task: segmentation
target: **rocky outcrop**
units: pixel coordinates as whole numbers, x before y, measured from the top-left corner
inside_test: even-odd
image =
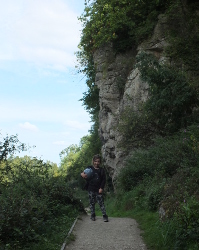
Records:
[[[100,110],[99,115],[99,134],[103,144],[102,149],[102,154],[105,166],[109,172],[114,181],[119,169],[122,168],[125,159],[128,153],[119,148],[118,144],[121,139],[121,135],[117,131],[117,127],[120,120],[120,113],[128,106],[132,107],[135,111],[138,108],[139,104],[145,102],[148,97],[148,86],[146,82],[141,81],[138,69],[135,68],[135,58],[138,53],[143,50],[149,53],[152,53],[161,60],[165,60],[163,52],[166,45],[165,38],[165,32],[167,28],[166,21],[163,15],[159,15],[159,20],[154,30],[154,34],[151,38],[132,50],[122,54],[115,54],[111,46],[111,45],[98,49],[94,54],[94,61],[96,69],[96,74],[95,83],[99,89]]]

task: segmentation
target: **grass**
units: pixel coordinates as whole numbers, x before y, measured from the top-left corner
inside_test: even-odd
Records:
[[[133,204],[131,197],[134,194],[129,192],[124,194],[126,195],[119,196],[112,193],[107,193],[105,197],[105,204],[107,213],[109,217],[126,217],[135,219],[138,223],[141,230],[141,234],[145,243],[149,249],[154,250],[168,250],[181,249],[175,245],[176,239],[175,237],[176,225],[174,221],[170,220],[162,222],[159,220],[159,216],[158,212],[153,212],[146,210],[140,208],[139,206],[135,207]],[[76,194],[76,197],[79,197],[83,203],[85,207],[89,207],[89,202],[88,195],[86,191],[79,190]],[[199,249],[199,247],[197,243],[188,246],[187,250],[195,250]],[[102,216],[100,208],[98,204],[96,204],[96,216]],[[52,250],[48,247],[46,248],[42,248],[40,249],[47,250]],[[32,250],[40,250],[39,247]],[[74,240],[73,235],[71,235],[72,239],[70,240]],[[57,248],[52,248],[53,250]]]
[[[107,213],[110,217],[127,217],[135,219],[138,223],[142,233],[141,234],[146,245],[147,245],[148,249],[157,250],[168,250],[173,249],[172,246],[173,242],[174,241],[170,242],[172,239],[172,233],[175,229],[172,223],[172,221],[163,223],[159,220],[159,214],[156,212],[151,212],[143,210],[136,208],[132,208],[128,210],[123,209],[126,206],[116,199],[113,194],[109,194],[111,195],[107,195],[105,202]],[[102,214],[97,205],[97,214]]]

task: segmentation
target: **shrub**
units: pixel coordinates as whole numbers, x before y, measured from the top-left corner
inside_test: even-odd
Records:
[[[199,245],[199,241],[198,237],[199,233],[199,212],[198,208],[199,204],[199,201],[194,198],[195,197],[190,197],[182,203],[180,205],[177,212],[175,214],[175,223],[177,224],[178,228],[176,232],[176,239],[177,237],[176,244],[176,248],[179,249],[191,249],[187,247],[191,245],[193,246],[197,246]]]
[[[121,169],[117,182],[118,187],[125,191],[130,191],[145,183],[146,187],[144,195],[148,197],[147,206],[151,209],[156,209],[159,202],[165,199],[170,205],[169,199],[177,201],[179,201],[180,193],[188,192],[190,196],[197,190],[199,183],[198,167],[199,157],[199,134],[198,125],[193,125],[184,130],[182,130],[174,136],[164,137],[165,138],[159,137],[154,140],[154,145],[146,149],[134,151],[127,160],[124,168]],[[173,203],[170,203],[173,208]],[[176,197],[176,200],[173,198]]]
[[[149,84],[149,98],[144,105],[144,111],[146,114],[150,113],[150,118],[156,128],[157,133],[160,134],[174,133],[180,129],[192,124],[196,118],[193,113],[194,108],[198,106],[199,102],[195,88],[191,86],[185,74],[181,71],[173,70],[173,68],[168,65],[159,63],[157,59],[153,56],[149,54],[144,53],[140,53],[137,57],[138,62],[135,67],[137,67],[141,73],[141,78]]]
[[[146,148],[151,145],[153,144],[153,140],[154,136],[156,130],[151,118],[150,117],[150,113],[146,113],[144,110],[143,106],[139,108],[139,111],[134,111],[133,112],[132,107],[126,107],[120,115],[119,123],[116,128],[119,134],[122,136],[120,141],[118,143],[118,147],[122,148],[124,150],[129,151],[129,148]]]
[[[120,188],[125,191],[130,191],[144,179],[144,177],[152,175],[154,173],[154,169],[152,168],[151,167],[151,163],[149,166],[148,161],[149,155],[147,151],[141,150],[137,150],[137,151],[133,153],[131,157],[127,160],[124,168],[120,171],[117,182]]]
[[[13,250],[15,246],[19,248],[23,246],[24,247],[32,242],[38,242],[43,240],[48,230],[46,226],[50,222],[61,216],[65,215],[67,216],[71,214],[74,216],[78,214],[79,211],[83,211],[83,204],[73,196],[73,190],[69,187],[61,176],[55,177],[51,174],[49,174],[52,166],[40,160],[27,158],[17,159],[18,163],[13,164],[14,159],[7,161],[5,165],[8,171],[8,179],[9,181],[0,183],[0,189],[1,193],[0,198],[0,240],[3,245],[9,245]]]

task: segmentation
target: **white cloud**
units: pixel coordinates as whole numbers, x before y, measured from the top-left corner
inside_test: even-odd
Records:
[[[56,141],[52,143],[55,145],[59,145],[63,146],[67,145],[67,142],[63,141]]]
[[[1,121],[11,121],[9,122],[20,120],[26,120],[37,122],[54,122],[63,123],[70,126],[70,127],[79,128],[83,128],[86,126],[88,127],[89,122],[87,122],[89,118],[88,117],[88,113],[79,105],[74,105],[73,107],[69,107],[65,108],[63,105],[62,107],[58,105],[55,108],[53,104],[50,105],[47,101],[45,106],[42,106],[42,104],[28,103],[24,103],[20,104],[16,102],[9,101],[9,102],[4,101],[4,102],[0,103],[0,110],[2,110],[1,117]],[[78,119],[82,119],[82,123],[77,121]],[[69,116],[71,120],[64,122],[66,121]]]
[[[24,124],[20,123],[19,126],[19,127],[23,129],[35,132],[39,131],[38,130],[38,128],[34,125],[28,122],[22,123]]]
[[[1,1],[0,6],[0,31],[2,35],[0,43],[0,56],[1,60],[20,60],[37,64],[40,66],[48,67],[52,67],[56,69],[63,70],[70,66],[74,66],[75,60],[74,51],[76,51],[80,36],[80,25],[78,22],[76,13],[69,9],[64,0],[18,0],[20,1],[12,0],[8,0],[6,1]]]
[[[76,17],[81,14],[71,10],[72,8],[79,12],[83,10],[84,5],[84,1],[74,0],[4,0],[0,0],[0,67],[1,75],[0,108],[1,112],[0,123],[0,133],[5,134],[19,134],[19,140],[27,144],[38,146],[30,155],[41,157],[55,162],[59,162],[59,154],[62,149],[72,144],[78,143],[80,138],[85,135],[90,127],[89,116],[78,101],[81,97],[81,93],[85,91],[79,86],[80,79],[76,79],[74,64],[75,59],[74,54],[80,39],[80,31],[81,27]],[[65,122],[68,121],[68,127]]]
[[[69,120],[64,123],[64,124],[68,126],[73,129],[81,130],[85,130],[88,129],[88,131],[90,127],[90,123],[84,123],[80,121],[74,120]]]

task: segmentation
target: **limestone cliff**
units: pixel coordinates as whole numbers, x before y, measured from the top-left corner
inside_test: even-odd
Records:
[[[96,71],[95,83],[99,89],[100,110],[99,115],[99,134],[103,144],[102,149],[102,154],[105,166],[109,172],[110,176],[114,179],[118,171],[123,165],[124,160],[127,155],[123,150],[118,147],[118,143],[121,137],[118,133],[116,129],[120,119],[120,115],[126,106],[131,106],[135,111],[139,104],[146,101],[148,97],[148,84],[140,80],[138,69],[135,68],[135,56],[142,50],[152,53],[161,60],[165,60],[163,53],[166,45],[165,38],[165,34],[167,27],[165,17],[160,14],[158,22],[154,30],[154,32],[151,38],[130,51],[122,54],[115,54],[111,46],[111,45],[98,49],[94,54],[94,60]]]

